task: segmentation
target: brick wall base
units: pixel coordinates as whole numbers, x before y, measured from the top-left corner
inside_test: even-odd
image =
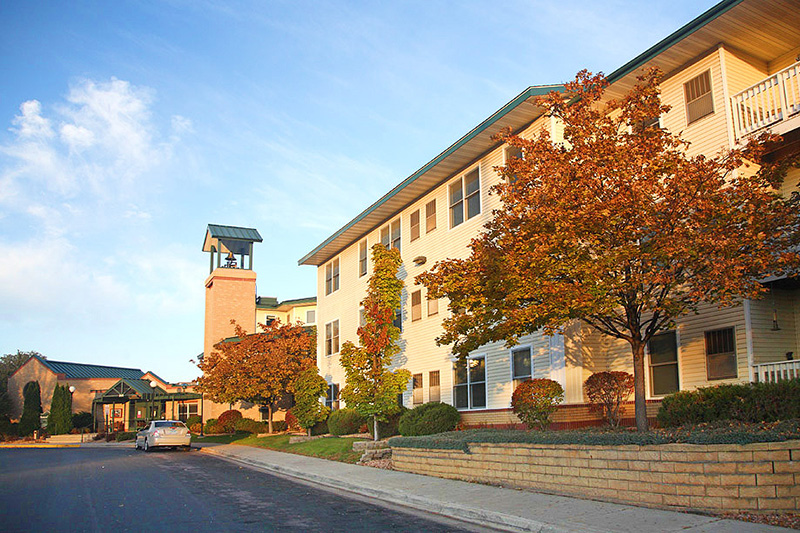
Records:
[[[591,499],[679,510],[777,512],[800,510],[800,440],[784,442],[737,445],[699,445],[677,444],[642,446],[537,445],[533,444],[469,444],[470,451],[392,448],[393,469],[438,477],[493,484]]]

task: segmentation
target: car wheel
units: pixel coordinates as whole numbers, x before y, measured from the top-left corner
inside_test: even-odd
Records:
[[[139,444],[137,439],[136,441],[135,439],[135,450],[139,450],[141,449]]]
[[[191,451],[191,445],[187,445],[183,447],[183,450],[187,452]]]
[[[147,438],[146,440],[145,438],[143,448],[145,452],[149,452],[153,449],[149,446]]]

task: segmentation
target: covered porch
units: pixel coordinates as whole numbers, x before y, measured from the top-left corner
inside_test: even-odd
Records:
[[[98,431],[133,431],[145,427],[151,420],[162,419],[184,419],[195,414],[202,416],[201,394],[186,392],[167,392],[154,381],[130,379],[121,379],[106,391],[96,394],[92,408]]]

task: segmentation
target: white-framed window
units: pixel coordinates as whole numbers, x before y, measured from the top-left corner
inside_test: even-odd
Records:
[[[436,229],[437,225],[436,214],[436,200],[434,199],[426,203],[425,207],[426,227],[426,233],[429,233]]]
[[[387,249],[396,248],[399,252],[401,249],[401,230],[400,219],[398,218],[381,228],[380,235],[381,233],[381,242]]]
[[[436,371],[429,371],[429,378],[428,382],[429,386],[429,402],[439,402],[441,397],[440,392],[440,373],[437,369]]]
[[[307,310],[306,313],[306,318],[305,323],[308,324],[315,324],[316,320],[315,314],[315,310]]]
[[[707,376],[708,380],[715,380],[735,378],[738,376],[736,348],[735,327],[704,331],[707,369]]]
[[[419,373],[412,376],[412,402],[414,406],[421,405],[423,402],[423,373]]]
[[[410,241],[413,242],[420,238],[420,210],[418,209],[411,213],[410,218]]]
[[[433,316],[438,314],[438,299],[427,299],[427,316]]]
[[[453,366],[454,382],[453,390],[454,406],[458,409],[480,409],[486,407],[486,355],[476,355],[463,359],[456,359]]]
[[[411,295],[411,322],[421,320],[422,316],[422,290],[416,290]]]
[[[449,187],[450,209],[450,228],[455,227],[475,216],[479,214],[481,209],[480,200],[480,175],[479,168],[477,167],[464,175],[451,182]]]
[[[339,281],[340,267],[339,258],[337,258],[327,264],[325,272],[326,273],[325,290],[327,296],[339,289]]]
[[[532,351],[530,346],[518,346],[511,349],[511,373],[514,390],[521,383],[532,378]]]
[[[329,385],[328,390],[326,396],[325,405],[332,410],[339,410],[339,385],[334,383]]]
[[[679,391],[678,350],[677,333],[673,331],[668,331],[654,336],[648,343],[650,390],[652,396],[662,396]]]
[[[325,355],[329,356],[339,352],[339,321],[338,319],[325,324]]]
[[[198,402],[194,401],[195,402],[182,402],[178,404],[178,419],[184,422],[191,416],[195,416],[198,415]]]
[[[711,74],[709,69],[684,84],[684,89],[687,123],[690,124],[704,117],[714,113],[713,93],[711,83]]]
[[[359,244],[359,266],[358,273],[359,277],[363,277],[367,274],[368,266],[368,246],[367,239],[363,239]]]

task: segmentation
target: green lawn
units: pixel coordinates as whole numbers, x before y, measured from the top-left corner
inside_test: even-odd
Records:
[[[209,442],[228,444],[232,443],[269,449],[354,464],[359,460],[361,453],[352,451],[353,442],[365,439],[351,438],[325,437],[304,442],[292,444],[289,443],[289,435],[281,434],[262,437],[257,437],[243,433],[238,433],[234,435],[218,435],[202,437],[193,434],[192,441],[200,443]]]

